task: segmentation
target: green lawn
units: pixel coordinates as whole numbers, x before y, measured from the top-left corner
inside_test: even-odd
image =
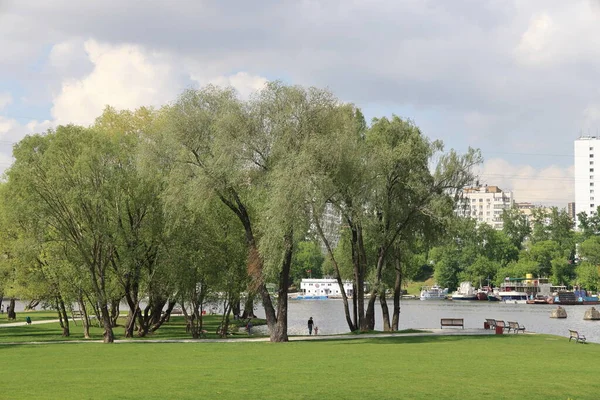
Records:
[[[71,336],[67,338],[62,337],[62,330],[58,322],[12,327],[0,327],[0,343],[13,342],[48,341],[65,340],[69,341],[78,340],[84,340],[82,322],[78,318],[76,326],[73,321],[69,319],[69,324]],[[172,316],[169,323],[164,325],[145,339],[191,339],[191,335],[185,331],[184,316]],[[203,324],[207,338],[219,338],[216,332],[221,320],[221,316],[215,315],[208,315],[203,317]],[[24,322],[26,314],[30,316],[33,321],[44,319],[56,319],[56,313],[53,318],[45,317],[48,312],[17,313],[17,322]],[[91,339],[102,340],[104,330],[94,323],[90,330]],[[115,339],[124,339],[124,328],[125,318],[120,318],[118,322],[122,325],[114,328]],[[231,321],[232,325],[238,324],[242,326],[233,337],[248,337],[245,331],[245,321]],[[264,319],[253,319],[254,327],[267,323]],[[129,340],[145,340],[136,337]]]
[[[21,311],[16,313],[16,320],[8,320],[6,312],[0,314],[0,325],[8,323],[21,322],[25,322],[26,317],[29,316],[34,320],[57,320],[58,316],[56,311]]]
[[[597,377],[597,363],[600,358],[600,345],[568,343],[568,339],[544,335],[504,335],[500,336],[411,337],[276,343],[261,342],[247,343],[132,343],[105,345],[96,343],[32,345],[0,345],[0,354],[3,370],[12,379],[4,379],[0,391],[0,398],[85,399],[89,398],[150,399],[265,399],[529,399],[599,399],[600,384]]]

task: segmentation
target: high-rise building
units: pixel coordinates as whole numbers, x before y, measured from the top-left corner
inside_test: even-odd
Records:
[[[572,220],[574,222],[576,218],[576,210],[575,203],[573,202],[569,202],[567,206],[567,212],[569,216]]]
[[[461,198],[457,204],[456,214],[463,217],[470,217],[475,219],[480,223],[486,223],[496,229],[502,229],[503,225],[501,217],[503,210],[512,207],[514,200],[512,191],[504,191],[497,186],[489,186],[485,185],[471,188],[466,188],[462,190]]]
[[[595,200],[595,191],[600,189],[600,173],[596,173],[594,169],[599,168],[595,164],[600,162],[600,138],[591,136],[583,136],[574,141],[574,164],[575,202],[574,206],[576,213],[586,212],[589,215],[595,212],[597,207],[600,203],[600,196],[598,201]],[[575,226],[578,226],[577,218],[575,214]]]

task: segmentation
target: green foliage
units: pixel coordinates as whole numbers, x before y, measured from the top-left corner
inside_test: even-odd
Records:
[[[301,241],[297,243],[297,249],[293,256],[290,274],[290,279],[298,288],[303,277],[304,278],[311,277],[316,278],[322,278],[323,276],[322,266],[324,261],[324,258],[319,245],[313,241]]]

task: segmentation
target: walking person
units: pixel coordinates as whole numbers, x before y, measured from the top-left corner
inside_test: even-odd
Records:
[[[312,335],[312,333],[314,322],[312,317],[310,317],[308,321],[308,325],[309,335]]]

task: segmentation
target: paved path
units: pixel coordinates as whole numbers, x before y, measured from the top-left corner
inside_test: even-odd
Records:
[[[427,332],[409,333],[392,333],[372,334],[350,335],[332,335],[310,336],[290,336],[288,341],[344,340],[357,340],[369,338],[411,337],[440,336],[475,336],[492,335],[496,333],[492,330],[476,329],[422,329]],[[240,338],[218,339],[150,339],[128,340],[115,340],[115,343],[220,343],[255,342],[269,342],[269,337],[258,337],[256,338]],[[58,344],[81,343],[102,343],[102,340],[64,340],[66,341],[14,342],[10,342],[0,343],[0,345],[35,345]],[[38,321],[42,323],[45,321]]]
[[[13,323],[6,323],[0,324],[0,328],[7,327],[25,326],[27,322],[15,322]],[[40,324],[51,323],[55,323],[59,322],[58,318],[53,320],[32,320],[32,324]]]

